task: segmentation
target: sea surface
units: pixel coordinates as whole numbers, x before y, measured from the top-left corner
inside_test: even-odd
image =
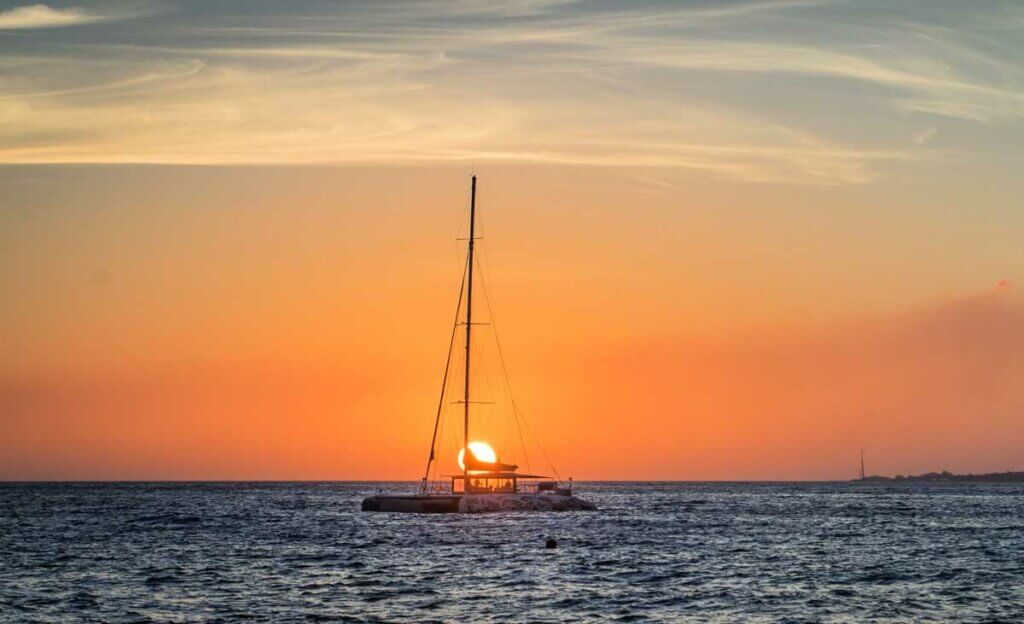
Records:
[[[578,494],[599,504],[599,512],[420,515],[360,513],[360,499],[379,490],[410,491],[412,483],[254,483],[0,484],[0,622],[512,622],[643,621],[742,622],[1024,622],[1024,486],[1019,484],[683,483],[577,483]],[[557,539],[557,549],[544,548],[548,536]]]

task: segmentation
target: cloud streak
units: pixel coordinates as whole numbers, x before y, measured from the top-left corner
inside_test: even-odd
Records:
[[[1023,75],[1013,47],[978,43],[979,37],[1012,38],[1013,31],[990,34],[991,24],[964,14],[960,32],[948,28],[946,12],[922,9],[916,23],[890,20],[882,7],[864,23],[855,22],[828,2],[753,2],[676,8],[636,5],[627,10],[600,10],[581,2],[530,2],[517,7],[471,2],[424,6],[351,5],[343,12],[327,5],[295,3],[294,14],[207,15],[201,5],[189,5],[159,33],[126,25],[112,37],[18,42],[1,63],[9,78],[0,84],[0,105],[7,121],[0,128],[0,163],[121,162],[215,164],[500,161],[685,169],[750,182],[853,184],[871,182],[890,164],[943,160],[956,154],[931,152],[927,139],[908,144],[893,137],[919,136],[922,116],[935,134],[952,122],[1019,125],[1024,115]],[[37,8],[29,21],[96,19],[99,10]]]
[[[0,11],[0,30],[16,30],[61,28],[106,21],[131,18],[154,12],[156,7],[129,3],[123,3],[115,8],[107,7],[91,8],[77,7],[55,8],[45,4],[24,5]]]
[[[80,8],[55,9],[43,4],[36,4],[16,7],[5,11],[0,11],[0,30],[26,29],[63,27],[98,21],[100,17]]]

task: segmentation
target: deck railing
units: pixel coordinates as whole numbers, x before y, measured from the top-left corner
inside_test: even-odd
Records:
[[[462,494],[463,490],[453,491],[451,480],[443,479],[444,480],[425,481],[421,481],[418,487],[418,493],[422,495],[441,495]],[[549,483],[549,481],[535,480],[517,480],[516,485],[516,492],[534,494],[541,492],[540,483]],[[556,482],[555,488],[559,490],[563,490],[567,488],[567,484],[560,482]],[[477,491],[477,493],[506,493],[498,491],[492,492],[485,491]]]

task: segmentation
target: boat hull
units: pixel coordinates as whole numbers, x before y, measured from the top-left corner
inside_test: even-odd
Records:
[[[515,494],[476,494],[463,496],[459,504],[459,511],[463,513],[477,513],[511,511],[592,511],[597,509],[594,504],[570,494],[544,493],[535,494],[519,493]]]
[[[478,513],[512,511],[582,511],[597,510],[594,504],[571,495],[561,494],[535,494],[517,493],[513,494],[434,495],[378,495],[366,498],[362,503],[362,511],[409,513]]]
[[[415,495],[378,495],[366,498],[362,502],[362,511],[412,513],[455,513],[459,511],[459,502],[462,497],[457,495],[448,496],[440,495],[419,496]]]

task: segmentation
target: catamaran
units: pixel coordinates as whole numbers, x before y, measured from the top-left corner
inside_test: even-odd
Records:
[[[476,175],[471,180],[467,257],[448,354],[426,468],[417,492],[408,494],[379,494],[363,499],[362,511],[422,513],[470,513],[492,511],[576,511],[596,509],[595,505],[574,495],[571,478],[568,482],[542,475],[518,472],[519,465],[502,462],[489,444],[471,438],[471,406],[476,403],[471,395],[471,365],[473,326],[482,324],[473,322],[474,254],[476,238]],[[438,470],[439,429],[442,421],[458,327],[464,327],[465,346],[462,397],[460,401],[462,408],[462,444],[456,458],[461,472],[431,480],[431,469]]]

